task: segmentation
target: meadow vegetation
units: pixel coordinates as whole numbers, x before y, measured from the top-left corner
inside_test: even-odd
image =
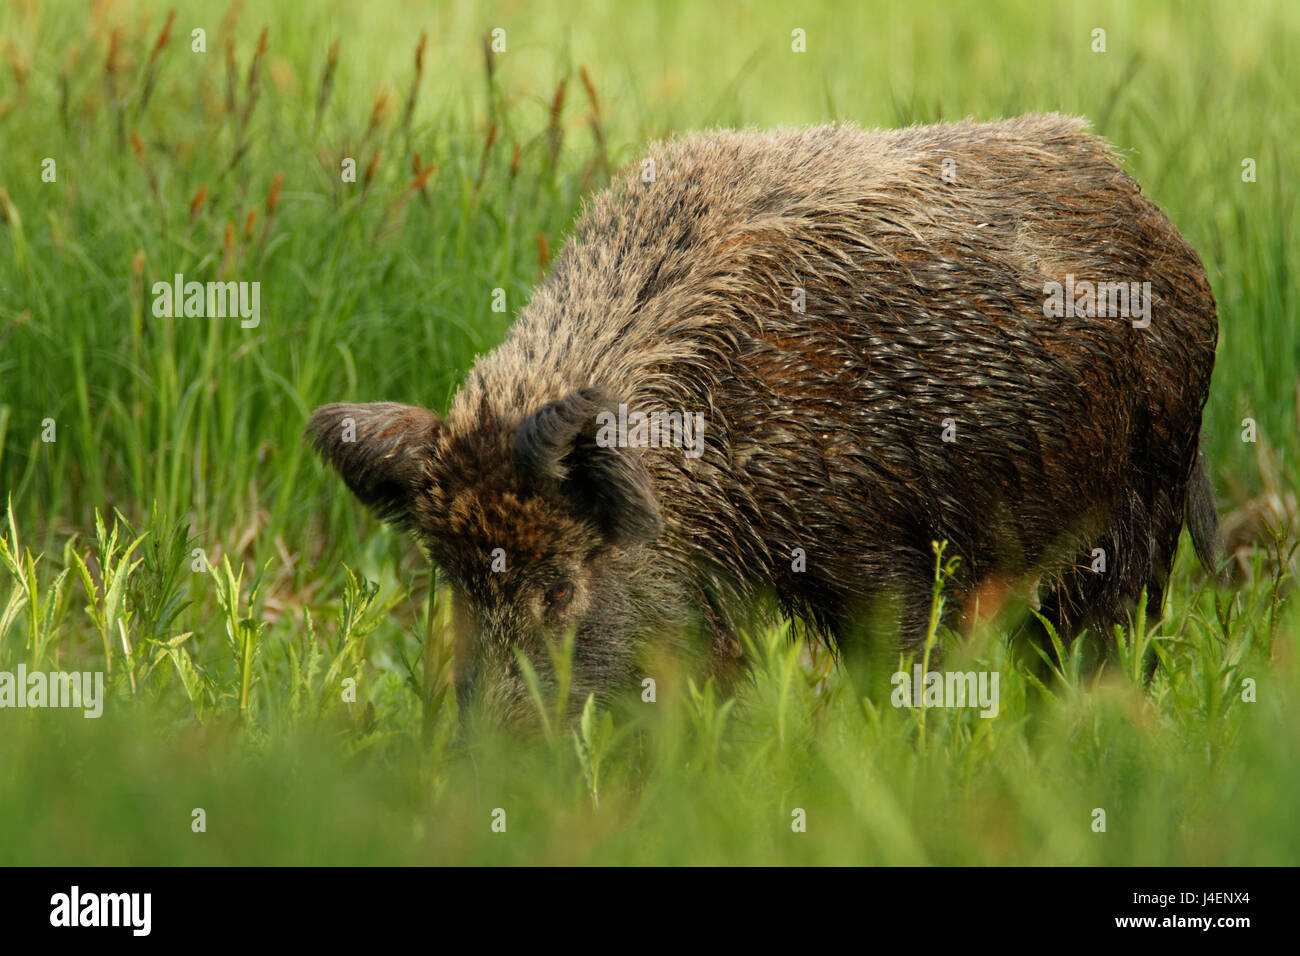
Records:
[[[11,0],[0,20],[0,669],[105,671],[104,716],[65,710],[0,709],[0,864],[381,863],[1291,864],[1300,858],[1300,686],[1293,601],[1300,464],[1300,335],[1295,293],[1299,8],[1284,2],[1182,4],[824,4],[794,14],[781,5],[518,3],[180,3]],[[852,122],[883,126],[1046,110],[1083,114],[1123,152],[1129,170],[1202,255],[1219,305],[1221,340],[1204,432],[1232,561],[1232,587],[1216,591],[1184,543],[1161,621],[1133,620],[1115,667],[1094,676],[1072,655],[1045,680],[1012,658],[1001,623],[966,640],[936,630],[952,668],[1000,673],[1000,713],[892,707],[887,693],[860,697],[829,654],[783,624],[747,636],[756,671],[735,697],[668,674],[655,701],[612,714],[590,706],[572,727],[553,719],[538,740],[457,740],[446,596],[414,544],[369,518],[301,441],[310,409],[329,401],[398,400],[442,410],[475,356],[495,346],[563,243],[583,198],[658,137],[698,127]],[[261,322],[156,315],[153,283],[259,281]],[[791,51],[793,29],[806,30],[807,53]],[[1106,29],[1106,53],[1091,52],[1097,27]]]

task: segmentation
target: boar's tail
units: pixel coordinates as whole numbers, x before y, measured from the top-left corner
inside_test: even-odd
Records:
[[[1185,505],[1185,518],[1196,553],[1201,563],[1218,584],[1224,583],[1220,568],[1223,558],[1223,549],[1220,538],[1213,489],[1207,471],[1207,459],[1203,452],[1198,451],[1197,458],[1188,483]]]

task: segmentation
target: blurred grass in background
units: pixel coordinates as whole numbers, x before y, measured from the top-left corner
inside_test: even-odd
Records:
[[[0,710],[0,860],[46,862],[650,861],[667,862],[1294,862],[1300,829],[1287,808],[1297,780],[1294,638],[1283,579],[1295,533],[1269,534],[1296,514],[1300,345],[1294,289],[1298,10],[1288,3],[1213,4],[826,4],[793,13],[778,4],[374,3],[179,4],[168,28],[168,3],[13,0],[0,11],[0,494],[13,502],[0,572],[0,667],[112,668],[106,718]],[[306,413],[323,401],[389,399],[443,408],[475,354],[494,347],[561,245],[583,197],[660,135],[698,127],[853,122],[882,126],[1041,110],[1083,114],[1126,155],[1129,170],[1202,254],[1220,306],[1221,339],[1204,438],[1227,516],[1224,529],[1249,579],[1235,604],[1217,607],[1197,572],[1180,570],[1158,642],[1169,661],[1146,698],[1129,682],[1064,679],[1038,711],[996,640],[970,649],[972,667],[1001,669],[1005,699],[997,721],[860,702],[838,675],[784,662],[800,648],[757,635],[767,667],[735,706],[681,689],[647,717],[612,724],[604,787],[593,788],[592,747],[569,738],[465,758],[452,746],[442,605],[427,609],[428,571],[401,537],[378,529],[300,443]],[[153,317],[151,285],[174,276],[261,282],[262,324]],[[1091,810],[1112,807],[1108,835],[1090,832]],[[190,809],[209,808],[209,834],[190,834]],[[509,838],[488,830],[493,808],[508,809]],[[484,36],[503,28],[506,52],[485,57]],[[342,677],[358,679],[358,704],[340,702]],[[791,834],[790,811],[809,809],[808,833]],[[1242,677],[1259,680],[1257,704],[1239,700]],[[1258,442],[1241,441],[1243,418],[1258,422]],[[355,159],[357,183],[340,181],[343,159]],[[206,53],[190,52],[194,28],[206,30]],[[506,289],[507,313],[492,312],[493,289]],[[1106,30],[1106,53],[1091,53],[1094,28]],[[806,30],[807,53],[791,52],[794,29]],[[1257,182],[1241,181],[1245,158],[1257,161]],[[195,547],[216,570],[190,571]],[[56,161],[57,181],[41,181],[44,159]]]

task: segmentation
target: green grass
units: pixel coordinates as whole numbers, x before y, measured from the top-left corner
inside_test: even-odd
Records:
[[[124,1],[91,15],[81,3],[23,0],[0,10],[0,494],[11,510],[0,534],[0,669],[106,669],[109,699],[98,721],[59,711],[0,710],[0,863],[329,862],[1290,863],[1300,854],[1296,633],[1284,562],[1242,550],[1252,572],[1240,590],[1215,597],[1184,553],[1160,625],[1137,624],[1123,665],[1098,682],[1069,669],[1040,691],[994,632],[956,651],[955,666],[1001,674],[1001,714],[893,709],[886,694],[860,699],[842,673],[780,630],[754,635],[756,676],[733,703],[707,687],[665,686],[656,701],[533,741],[456,746],[445,607],[414,547],[368,518],[300,442],[307,413],[323,401],[393,399],[443,409],[474,356],[499,342],[590,192],[658,135],[705,126],[855,121],[872,126],[1053,109],[1085,115],[1124,152],[1131,171],[1202,254],[1219,302],[1222,335],[1204,436],[1225,511],[1254,514],[1261,496],[1298,487],[1300,329],[1292,285],[1298,222],[1295,203],[1299,14],[1290,4],[1006,4],[976,11],[939,3],[826,5],[795,14],[765,3],[735,13],[705,4],[450,4],[435,13],[417,2],[252,5],[233,18],[222,3],[180,3],[170,42],[150,61],[168,4]],[[262,324],[153,317],[151,286],[174,275],[261,281]],[[505,28],[508,50],[486,71],[481,37]],[[1144,691],[1139,662],[1150,644],[1165,663]],[[406,119],[420,33],[428,33],[414,108]],[[327,101],[318,110],[333,39],[341,39]],[[1106,28],[1108,52],[1089,52],[1092,28]],[[190,53],[192,28],[207,29],[207,53]],[[356,158],[357,183],[340,182],[341,158]],[[808,53],[790,52],[793,28],[807,30]],[[1244,417],[1258,421],[1258,443],[1240,440]],[[1242,158],[1257,160],[1257,182],[1241,182]],[[191,811],[202,807],[208,832],[191,832]],[[56,160],[57,182],[41,181],[44,158]],[[1092,832],[1093,809],[1106,810],[1107,832]],[[494,809],[506,810],[506,834],[491,831]],[[806,810],[807,832],[791,831],[794,809]]]

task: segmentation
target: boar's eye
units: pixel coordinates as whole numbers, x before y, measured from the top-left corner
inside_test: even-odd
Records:
[[[544,600],[547,607],[556,610],[562,610],[570,602],[573,592],[572,582],[565,581],[557,584],[548,589],[545,595]]]

